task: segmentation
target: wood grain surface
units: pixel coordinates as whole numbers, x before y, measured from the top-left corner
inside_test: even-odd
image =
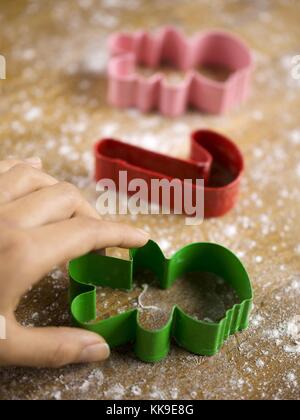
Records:
[[[209,127],[231,136],[240,146],[245,156],[247,166],[238,207],[224,218],[206,220],[201,226],[188,227],[181,216],[109,216],[113,220],[125,220],[149,231],[153,239],[159,242],[167,256],[191,241],[214,241],[229,247],[241,257],[251,276],[255,292],[255,305],[249,329],[229,339],[218,355],[210,358],[194,356],[173,345],[169,357],[161,362],[153,365],[137,362],[130,346],[113,351],[111,358],[103,364],[72,366],[60,370],[0,369],[0,399],[181,399],[300,399],[300,369],[299,365],[300,293],[300,81],[293,77],[292,57],[300,54],[300,2],[295,0],[125,0],[0,0],[0,52],[7,61],[7,79],[0,81],[0,159],[13,155],[23,158],[34,155],[41,155],[46,170],[60,179],[75,182],[94,204],[98,196],[92,178],[93,167],[92,144],[102,136],[112,136],[171,155],[186,157],[190,133],[194,128]],[[251,96],[245,105],[225,116],[210,116],[191,111],[180,119],[170,120],[155,113],[143,115],[134,110],[117,111],[106,104],[106,41],[109,34],[116,30],[154,29],[169,23],[178,25],[188,34],[211,27],[228,29],[240,35],[253,50],[256,65]],[[18,318],[24,325],[70,325],[67,300],[68,281],[64,270],[57,269],[24,297],[17,312]]]

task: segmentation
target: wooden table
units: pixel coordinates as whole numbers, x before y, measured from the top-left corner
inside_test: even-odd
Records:
[[[46,169],[55,176],[73,182],[84,190],[90,200],[95,203],[97,196],[91,177],[93,169],[92,144],[103,136],[116,136],[133,143],[177,156],[187,156],[189,132],[194,128],[207,127],[219,130],[235,139],[245,154],[247,168],[242,187],[242,194],[237,208],[224,218],[205,221],[200,227],[187,227],[180,216],[125,217],[127,221],[149,230],[168,255],[189,242],[206,240],[217,242],[229,247],[242,258],[250,273],[255,291],[255,305],[249,330],[230,338],[217,356],[208,358],[191,355],[174,345],[168,358],[154,365],[137,362],[130,348],[115,350],[108,362],[87,366],[68,367],[60,370],[0,369],[0,398],[19,399],[102,398],[145,399],[183,398],[188,399],[296,399],[300,397],[299,343],[295,331],[299,330],[300,302],[300,120],[300,82],[292,78],[291,58],[300,53],[300,1],[186,0],[59,0],[51,1],[7,0],[0,3],[0,53],[7,59],[7,80],[0,80],[0,159],[12,155],[23,157],[38,155],[43,158]],[[179,120],[168,120],[156,114],[142,115],[133,110],[121,112],[106,105],[105,44],[107,36],[116,29],[156,28],[166,23],[178,24],[189,34],[207,27],[217,27],[233,30],[243,37],[253,50],[256,62],[253,92],[247,104],[225,117],[207,116],[192,111]],[[56,270],[25,297],[18,310],[18,317],[25,325],[69,325],[67,298],[68,280],[62,271]]]

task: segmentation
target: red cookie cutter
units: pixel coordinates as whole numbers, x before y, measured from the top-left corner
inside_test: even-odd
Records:
[[[117,33],[111,36],[109,43],[109,50],[111,57],[108,67],[108,100],[111,105],[121,108],[134,107],[146,112],[157,108],[163,115],[174,117],[183,114],[189,105],[204,112],[216,114],[223,113],[244,101],[247,97],[249,92],[250,78],[253,65],[251,52],[244,42],[234,35],[223,31],[215,30],[200,33],[188,40],[183,33],[174,27],[167,27],[154,34],[143,31],[132,33]],[[148,79],[136,73],[136,65],[143,65],[154,69],[166,63],[181,71],[186,72],[186,77],[181,83],[174,85],[169,84],[162,74],[158,72]],[[225,82],[213,80],[201,74],[195,70],[199,65],[221,66],[231,71],[229,78]]]
[[[198,130],[191,135],[191,142],[190,159],[185,160],[172,157],[138,147],[113,139],[103,139],[95,144],[95,180],[110,179],[114,181],[118,191],[119,189],[119,171],[127,171],[127,182],[137,178],[145,180],[150,191],[152,179],[182,180],[191,179],[195,182],[196,179],[204,179],[204,214],[206,218],[222,216],[233,208],[236,203],[239,191],[241,177],[244,169],[244,160],[239,148],[230,140],[224,136],[211,130]],[[174,195],[170,200],[170,208],[174,211]],[[162,205],[162,200],[160,196],[157,204]],[[193,190],[198,187],[194,182]],[[154,199],[149,197],[149,201]]]

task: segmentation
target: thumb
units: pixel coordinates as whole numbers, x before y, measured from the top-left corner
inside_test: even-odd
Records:
[[[108,358],[110,354],[110,349],[104,339],[97,334],[78,329],[68,328],[56,328],[52,327],[44,328],[24,328],[15,323],[7,328],[7,340],[0,341],[0,364],[18,366],[43,367],[58,368],[69,364],[80,363],[88,363],[102,361]]]

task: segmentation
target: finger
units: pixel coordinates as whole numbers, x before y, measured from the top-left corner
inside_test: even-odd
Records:
[[[103,338],[97,334],[78,329],[66,328],[24,328],[14,323],[7,328],[7,340],[0,341],[0,364],[7,366],[19,366],[42,367],[58,368],[69,364],[99,362],[108,358],[110,354],[109,347]]]
[[[36,262],[36,267],[40,278],[51,270],[54,266],[62,264],[72,259],[85,254],[91,251],[111,247],[133,248],[145,245],[149,239],[149,235],[141,230],[128,225],[87,218],[77,217],[66,221],[34,229],[31,234],[33,246],[37,247],[36,252],[33,248],[33,255],[39,254],[44,256],[40,260]]]
[[[42,188],[56,184],[58,181],[54,178],[47,174],[25,163],[21,163],[16,165],[12,167],[7,171],[0,175],[0,205],[10,202],[29,194]]]
[[[98,213],[83,197],[78,189],[70,183],[58,183],[57,184],[41,189],[15,201],[7,204],[2,207],[0,211],[1,217],[8,222],[21,228],[30,228],[61,221],[77,215],[82,216],[91,217],[99,219]]]
[[[19,160],[11,159],[0,161],[0,174],[1,174],[7,171],[16,165],[24,163],[29,165],[37,169],[41,169],[42,167],[42,162],[40,158],[38,157],[34,157],[23,160]]]

